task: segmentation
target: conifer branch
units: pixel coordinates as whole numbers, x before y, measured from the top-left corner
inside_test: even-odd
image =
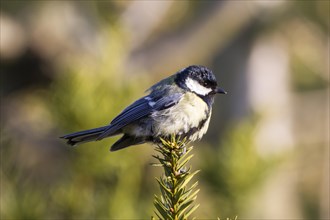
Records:
[[[198,184],[197,182],[188,187],[190,181],[199,170],[192,172],[190,167],[186,168],[187,164],[193,156],[192,154],[189,155],[193,148],[192,146],[187,147],[188,143],[186,139],[181,139],[173,135],[168,139],[161,139],[161,143],[157,145],[156,150],[161,155],[152,155],[160,162],[152,165],[157,166],[162,166],[164,170],[164,173],[162,177],[156,179],[160,187],[161,195],[159,196],[155,195],[154,205],[156,209],[155,213],[159,219],[164,219],[177,220],[186,219],[197,209],[199,205],[194,205],[193,203],[197,196],[199,189],[195,190]]]

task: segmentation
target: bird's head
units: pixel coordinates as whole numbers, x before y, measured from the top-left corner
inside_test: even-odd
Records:
[[[195,65],[194,65],[183,69],[177,73],[176,79],[175,80],[179,87],[194,93],[200,96],[203,96],[214,95],[218,93],[226,94],[226,92],[221,88],[219,88],[215,77],[212,71],[207,68],[203,66]]]

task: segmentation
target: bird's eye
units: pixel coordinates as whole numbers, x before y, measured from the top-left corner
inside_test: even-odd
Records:
[[[210,84],[208,82],[204,82],[203,85],[204,86],[206,87]]]

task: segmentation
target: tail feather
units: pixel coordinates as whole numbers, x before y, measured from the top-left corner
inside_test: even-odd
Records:
[[[79,144],[87,142],[94,141],[109,127],[107,126],[103,126],[105,127],[102,127],[86,130],[70,134],[62,136],[61,138],[66,139],[68,144],[73,146]]]
[[[116,151],[133,145],[137,145],[142,144],[146,142],[146,139],[141,137],[133,137],[126,134],[125,134],[116,142],[111,146],[110,151]]]

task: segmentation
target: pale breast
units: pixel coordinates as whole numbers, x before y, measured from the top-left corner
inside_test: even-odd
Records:
[[[205,122],[202,127],[203,132],[205,133],[207,129],[209,121],[208,116],[208,107],[206,103],[202,99],[196,95],[192,93],[186,93],[183,97],[178,104],[168,109],[163,110],[158,112],[154,112],[152,117],[155,121],[153,129],[154,136],[159,136],[175,134],[181,135],[182,134],[187,133],[193,128],[199,128],[201,122],[203,121]],[[197,139],[204,134],[195,134]],[[199,131],[195,133],[200,133]]]

